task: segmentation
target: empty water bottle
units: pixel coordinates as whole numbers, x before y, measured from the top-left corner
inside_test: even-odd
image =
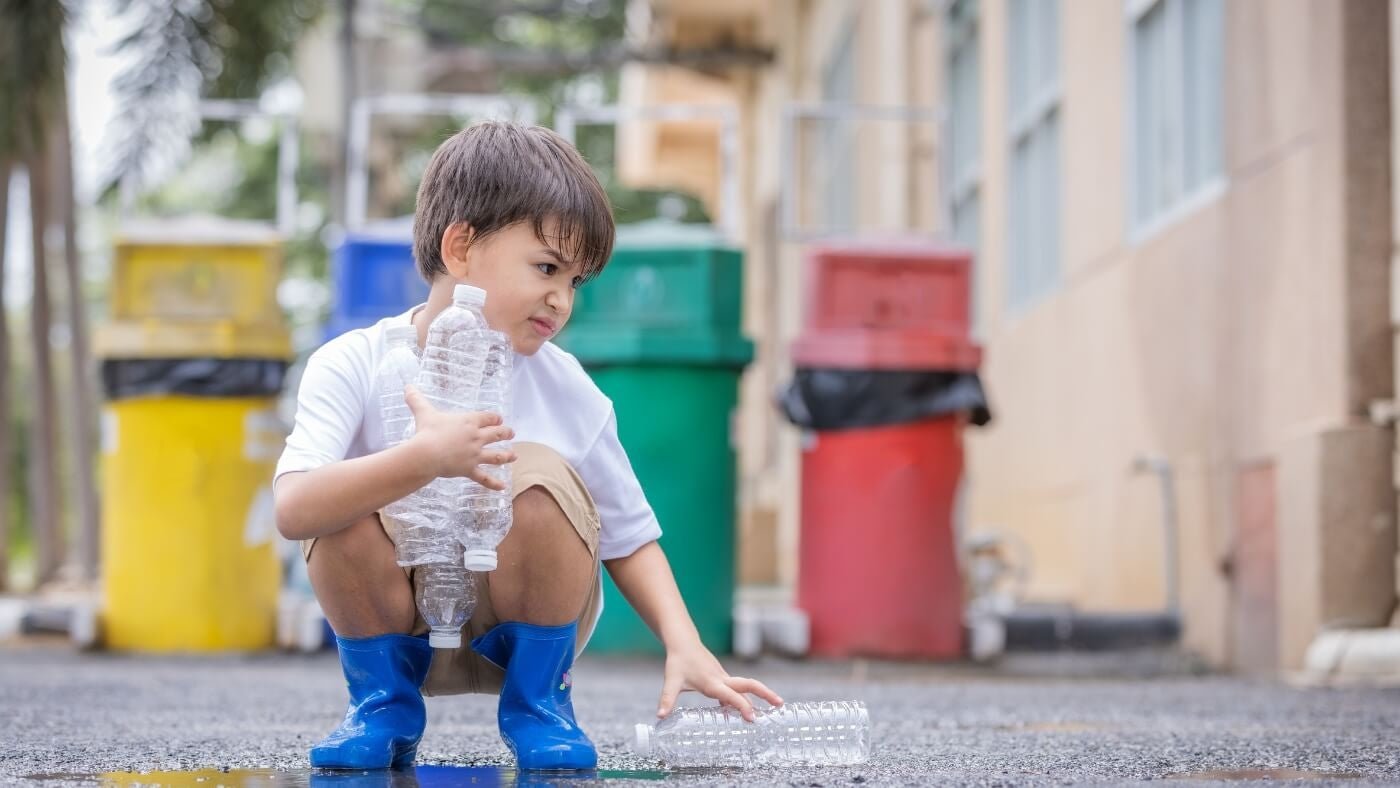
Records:
[[[453,303],[435,318],[430,325],[414,385],[438,411],[467,412],[475,409],[489,346],[489,329],[482,313],[486,297],[485,291],[469,285],[457,285],[453,292]],[[395,512],[401,526],[396,533],[398,563],[403,566],[462,562],[460,549],[465,529],[461,511],[469,480],[463,477],[437,478],[403,500]],[[413,432],[411,424],[405,435]]]
[[[466,567],[474,571],[493,571],[497,565],[497,547],[508,533],[512,523],[511,471],[509,465],[488,465],[482,465],[483,472],[503,483],[505,490],[492,490],[474,482],[467,483],[464,499],[467,527],[463,535]],[[504,424],[509,418],[510,386],[513,365],[513,349],[507,334],[490,330],[488,347],[476,410],[498,414]],[[493,450],[509,450],[510,441],[500,441],[486,447]]]
[[[417,387],[436,409],[451,412],[475,411],[490,341],[488,327],[482,312],[486,298],[485,290],[460,283],[454,288],[452,305],[442,311],[430,324],[417,379]]]
[[[413,420],[412,413],[405,401],[405,387],[415,382],[419,368],[417,341],[417,330],[413,325],[390,326],[385,332],[387,349],[376,370],[376,389],[386,448],[398,445],[404,440],[406,431]]]
[[[375,389],[386,449],[400,444],[413,420],[411,411],[405,401],[404,388],[415,381],[419,364],[417,353],[417,330],[411,325],[389,327],[386,331],[387,349],[376,370]],[[401,534],[410,526],[406,518],[411,512],[411,498],[403,498],[388,505],[381,511],[391,534]],[[396,538],[396,547],[402,551],[402,540]]]
[[[855,765],[867,760],[871,750],[870,727],[866,706],[857,700],[831,702],[790,703],[783,706],[756,711],[755,723],[746,722],[738,711],[725,707],[677,708],[667,717],[654,725],[638,724],[635,729],[634,749],[638,754],[656,758],[672,766],[742,766],[779,764],[834,765]]]
[[[461,628],[470,617],[475,605],[474,587],[467,571],[457,559],[448,563],[423,565],[414,571],[415,601],[421,615],[430,628],[429,643],[433,648],[458,648],[461,644]]]

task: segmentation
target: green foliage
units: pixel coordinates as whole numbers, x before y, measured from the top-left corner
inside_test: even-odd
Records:
[[[322,11],[324,0],[191,0],[183,3],[164,0],[115,0],[118,17],[130,26],[117,49],[134,56],[133,62],[114,79],[114,89],[124,110],[114,121],[115,132],[107,178],[109,187],[128,175],[143,176],[149,168],[154,155],[180,149],[199,131],[192,104],[199,98],[257,98],[265,87],[291,73],[290,53],[298,39]]]

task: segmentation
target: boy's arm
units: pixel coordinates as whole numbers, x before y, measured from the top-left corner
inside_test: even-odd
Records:
[[[777,706],[784,702],[777,694],[755,679],[730,676],[709,650],[703,645],[677,586],[668,561],[658,542],[651,541],[626,557],[612,559],[604,562],[618,589],[663,644],[667,654],[663,688],[657,713],[658,717],[666,717],[671,711],[681,690],[694,690],[739,710],[746,720],[754,720],[753,706],[743,693],[752,693]]]
[[[435,410],[415,388],[408,387],[406,400],[415,417],[416,431],[412,438],[394,447],[365,456],[324,465],[310,470],[287,472],[277,479],[274,489],[276,523],[280,534],[292,541],[329,535],[426,485],[437,477],[468,477],[489,488],[502,489],[505,484],[480,470],[479,464],[504,464],[515,460],[514,452],[484,449],[486,445],[513,437],[513,431],[502,425],[498,413],[448,413]]]
[[[288,540],[299,540],[320,537],[337,532],[388,504],[406,496],[432,481],[416,445],[409,441],[384,451],[327,465],[311,470],[286,473],[277,480],[275,490],[275,513],[278,530]]]

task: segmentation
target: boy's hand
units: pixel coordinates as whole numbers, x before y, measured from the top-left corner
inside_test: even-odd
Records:
[[[483,412],[455,413],[439,411],[413,385],[405,387],[405,400],[415,419],[414,435],[410,440],[419,445],[434,477],[467,477],[492,490],[505,490],[505,483],[485,473],[479,466],[483,464],[502,465],[516,460],[514,452],[484,448],[489,444],[513,438],[513,430],[502,425],[499,414]]]
[[[679,693],[686,690],[694,690],[739,711],[747,722],[754,722],[754,709],[746,693],[758,696],[775,706],[781,706],[784,700],[756,679],[730,676],[709,650],[697,641],[685,647],[667,651],[663,687],[657,717],[666,717],[674,709]]]

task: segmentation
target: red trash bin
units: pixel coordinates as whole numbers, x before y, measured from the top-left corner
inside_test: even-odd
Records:
[[[798,602],[810,617],[813,655],[956,658],[963,654],[962,593],[952,513],[963,464],[962,435],[965,415],[954,413],[900,424],[815,431],[803,442]],[[982,352],[969,338],[970,253],[950,247],[846,244],[818,246],[807,253],[807,310],[803,333],[792,348],[798,370],[870,370],[976,372]]]

